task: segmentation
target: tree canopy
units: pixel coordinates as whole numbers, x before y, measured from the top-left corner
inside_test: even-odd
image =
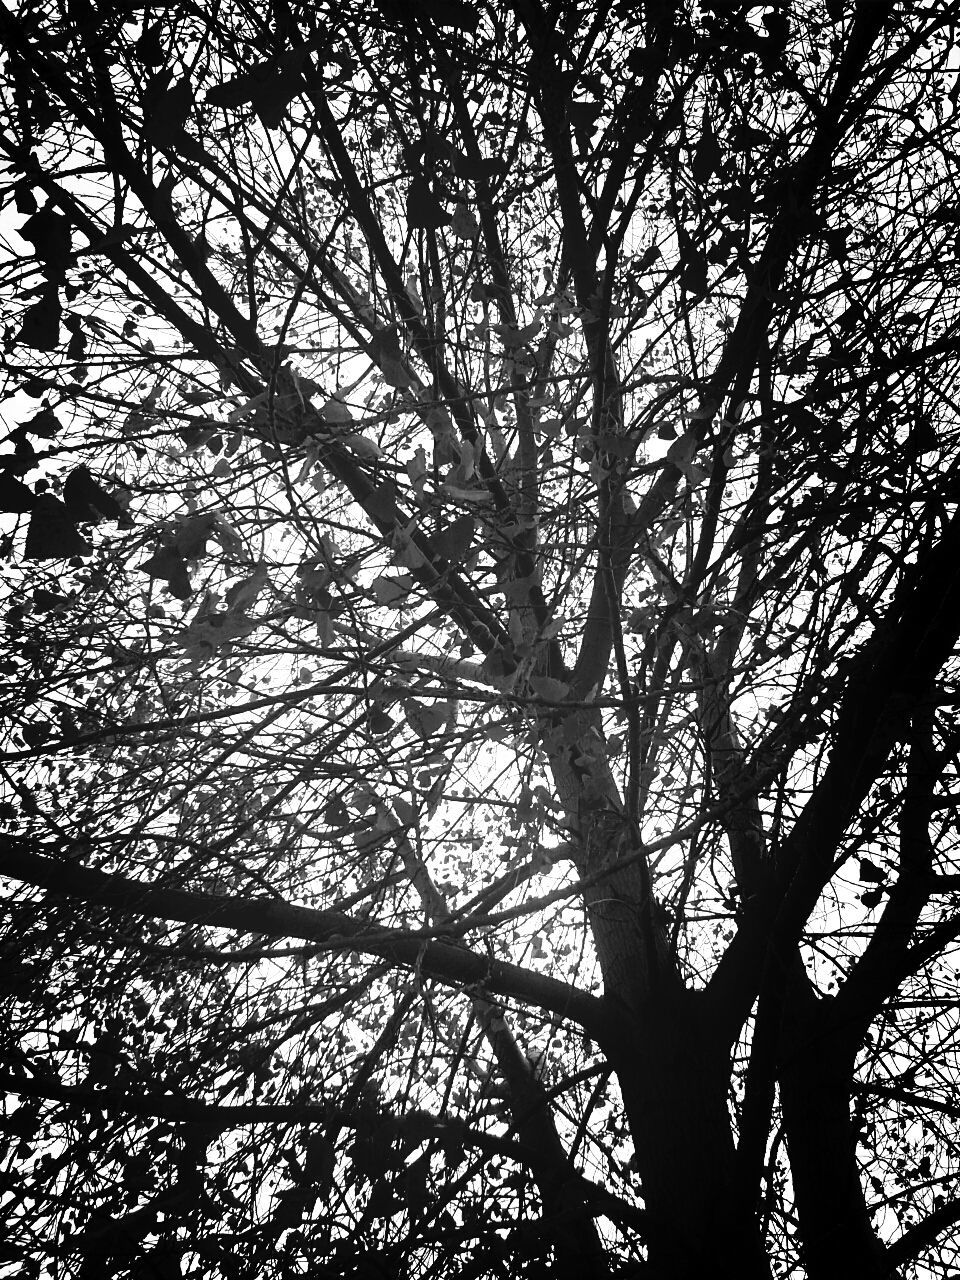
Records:
[[[519,0],[213,1],[27,0],[0,8],[0,296],[3,300],[0,568],[4,599],[0,897],[1,1277],[268,1278],[698,1277],[954,1276],[960,1215],[958,771],[960,224],[957,3]]]

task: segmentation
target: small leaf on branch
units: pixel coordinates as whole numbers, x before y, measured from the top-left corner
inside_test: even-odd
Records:
[[[420,738],[426,741],[435,735],[446,723],[449,711],[448,704],[442,702],[431,705],[424,704],[411,699],[404,702],[403,709],[407,721]]]
[[[443,491],[451,497],[459,501],[475,503],[484,503],[490,501],[490,493],[484,489],[467,489],[445,481],[442,486]]]
[[[722,153],[713,130],[708,108],[704,106],[700,140],[692,164],[692,174],[695,181],[701,186],[707,183],[711,177],[719,171],[722,160]]]
[[[602,106],[599,102],[591,101],[572,101],[567,104],[566,112],[569,122],[575,130],[587,135],[593,132],[602,110]]]
[[[44,208],[33,214],[17,232],[21,237],[33,243],[36,256],[53,274],[60,275],[69,266],[71,257],[71,224],[65,216],[48,204]]]
[[[372,461],[378,460],[383,456],[383,452],[377,443],[369,438],[356,433],[349,433],[343,437],[343,442],[352,449],[355,454],[362,459]]]
[[[512,650],[512,646],[501,646],[497,645],[485,655],[482,665],[483,669],[490,679],[500,687],[501,683],[512,685],[518,664]]]
[[[406,600],[414,583],[414,579],[409,575],[404,574],[395,576],[378,576],[370,585],[378,604],[388,607],[401,607]]]
[[[541,697],[550,701],[561,702],[570,695],[570,686],[566,683],[547,676],[530,676],[529,684],[534,693]]]
[[[86,254],[95,254],[104,252],[108,248],[120,245],[130,238],[139,229],[134,225],[127,222],[113,227],[103,236],[92,240],[86,250]]]
[[[32,190],[33,185],[30,179],[25,178],[17,182],[13,189],[14,195],[14,204],[18,214],[29,215],[37,212],[37,202]]]
[[[366,720],[369,731],[376,736],[381,736],[390,732],[394,728],[395,722],[380,703],[372,703],[366,713]],[[374,832],[373,839],[378,838]]]
[[[692,462],[677,462],[678,467],[692,485],[697,485],[703,482],[709,475],[709,471],[698,463]]]
[[[185,600],[192,592],[192,586],[184,559],[174,546],[160,547],[155,554],[139,566],[140,570],[147,573],[153,578],[166,581],[171,594]]]
[[[908,452],[915,456],[935,451],[939,446],[939,438],[928,416],[921,416],[910,427],[906,443]]]
[[[378,363],[385,382],[391,387],[402,390],[415,385],[415,380],[406,369],[401,361],[391,356],[384,356]]]
[[[373,359],[380,369],[387,384],[397,389],[403,389],[415,385],[415,379],[407,370],[403,362],[403,357],[394,327],[387,327],[376,331],[371,336],[371,343]]]
[[[390,525],[397,517],[396,492],[393,486],[388,484],[375,487],[363,500],[362,504],[365,511],[371,518],[379,523]]]
[[[80,362],[84,358],[87,347],[87,337],[83,330],[83,318],[75,314],[71,314],[64,318],[64,323],[71,335],[67,348],[67,358],[72,361]]]
[[[458,178],[470,181],[479,181],[494,177],[501,168],[501,162],[493,159],[469,156],[461,152],[455,152],[453,160],[454,170]]]
[[[47,407],[42,409],[31,419],[22,425],[24,431],[44,439],[53,439],[62,429],[62,425],[51,408]]]
[[[863,882],[883,883],[886,879],[886,872],[870,859],[866,857],[861,857],[859,861],[859,879]]]
[[[0,511],[8,513],[25,513],[33,509],[35,496],[30,488],[6,470],[1,470],[0,475]]]
[[[349,408],[337,394],[327,400],[321,407],[319,413],[325,422],[333,424],[350,422],[354,419]]]
[[[216,530],[216,516],[208,514],[187,517],[182,520],[175,539],[176,553],[186,560],[202,558],[207,555],[207,542]]]
[[[265,61],[233,77],[221,85],[211,88],[206,95],[206,101],[212,105],[230,108],[251,104],[267,128],[276,128],[282,124],[288,105],[303,89],[301,70],[306,51],[305,47],[290,51],[281,58]]]
[[[476,522],[472,516],[465,514],[455,518],[448,526],[433,536],[433,543],[438,553],[451,565],[458,566],[471,545],[476,529]]]
[[[254,604],[263,589],[269,582],[269,577],[266,563],[260,562],[251,576],[236,583],[227,590],[225,601],[228,610],[234,612],[243,612]]]
[[[469,241],[475,240],[479,233],[479,223],[464,203],[458,203],[455,207],[451,223],[451,231],[457,238]]]
[[[541,325],[540,320],[535,320],[527,325],[519,328],[505,324],[495,324],[490,327],[500,335],[506,347],[512,349],[521,347],[532,341],[540,331]]]
[[[48,352],[56,350],[60,343],[60,327],[62,312],[57,285],[50,285],[43,293],[40,299],[24,313],[15,341],[39,351]]]
[[[85,466],[81,465],[72,471],[65,482],[63,492],[64,502],[71,517],[77,521],[94,523],[104,518],[116,521],[123,521],[125,516],[124,510],[113,496],[106,492]]]
[[[421,488],[427,476],[426,452],[422,447],[418,447],[414,456],[405,463],[406,472],[415,488]]]
[[[56,559],[90,555],[91,547],[78,531],[65,505],[50,493],[44,493],[37,496],[33,504],[31,518],[26,540],[25,555],[27,559]]]
[[[418,0],[417,11],[422,15],[428,18],[440,27],[449,27],[471,32],[477,31],[480,15],[477,7],[466,0]]]
[[[21,726],[21,734],[28,747],[37,748],[49,739],[53,728],[48,724],[34,723]]]
[[[324,1134],[319,1132],[312,1134],[307,1138],[304,1165],[304,1176],[306,1181],[321,1193],[331,1186],[335,1167],[336,1150],[334,1146]]]
[[[188,78],[184,77],[157,96],[144,123],[143,132],[144,137],[150,144],[160,146],[172,146],[183,132],[183,128],[193,103],[193,89]]]
[[[162,25],[158,22],[146,29],[134,45],[137,54],[140,61],[149,66],[158,66],[163,64],[165,57],[162,41]]]
[[[407,197],[407,217],[410,226],[431,230],[439,228],[452,222],[450,216],[432,193],[429,185],[425,179],[416,176],[411,182]]]

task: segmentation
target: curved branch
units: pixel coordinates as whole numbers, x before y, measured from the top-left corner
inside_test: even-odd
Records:
[[[845,693],[839,704],[829,763],[781,849],[771,884],[747,903],[740,929],[718,965],[707,989],[729,1019],[729,1035],[735,1036],[759,991],[767,963],[779,963],[769,950],[770,939],[777,939],[777,957],[789,955],[818,896],[833,872],[834,852],[846,824],[864,798],[896,741],[903,739],[909,723],[960,634],[960,514],[953,515],[938,542],[908,568],[886,614],[851,669]],[[922,942],[907,952],[907,962],[928,952]],[[952,921],[947,935],[954,937],[958,926]]]
[[[32,852],[26,841],[0,836],[0,875],[62,895],[113,910],[270,937],[286,936],[374,955],[456,987],[483,984],[487,992],[537,1007],[595,1030],[600,1024],[600,999],[558,980],[530,972],[523,967],[479,955],[463,946],[443,941],[425,940],[399,930],[382,928],[334,911],[297,906],[272,899],[246,899],[161,887]]]
[[[855,1095],[862,1096],[866,1095],[903,1103],[917,1109],[937,1112],[960,1120],[960,1105],[919,1095],[902,1086],[855,1082],[851,1085],[851,1092]]]
[[[897,1269],[916,1258],[922,1251],[934,1243],[943,1232],[960,1221],[960,1198],[955,1198],[935,1210],[925,1218],[910,1228],[888,1247],[886,1258],[888,1274],[893,1275]]]
[[[290,1125],[318,1124],[328,1126],[334,1118],[339,1126],[350,1127],[352,1117],[341,1109],[320,1104],[251,1103],[224,1105],[169,1094],[125,1093],[117,1089],[66,1085],[56,1080],[41,1077],[31,1080],[3,1073],[0,1077],[0,1092],[44,1101],[61,1102],[122,1117],[164,1120],[179,1124],[196,1124],[222,1131],[247,1124]],[[473,1130],[464,1122],[436,1117],[426,1112],[408,1112],[403,1121],[423,1137],[455,1142],[528,1164],[532,1154],[522,1143]]]

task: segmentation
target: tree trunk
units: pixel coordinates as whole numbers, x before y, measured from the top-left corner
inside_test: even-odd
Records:
[[[830,1011],[804,992],[798,1001],[794,982],[788,1003],[779,1076],[782,1113],[807,1280],[833,1280],[838,1276],[855,1276],[864,1280],[875,1280],[888,1274],[884,1248],[872,1227],[865,1201],[856,1153],[856,1132],[850,1112],[850,1089],[855,1051],[844,1028],[831,1027]]]
[[[551,761],[558,794],[580,839],[578,870],[586,876],[614,863],[607,875],[587,888],[584,900],[604,982],[605,1030],[602,1045],[616,1071],[635,1148],[635,1160],[645,1202],[649,1271],[652,1280],[682,1280],[714,1274],[735,1274],[745,1280],[769,1280],[770,1272],[753,1207],[744,1202],[734,1175],[734,1147],[727,1093],[731,1074],[729,1044],[702,992],[688,990],[679,971],[652,890],[649,873],[604,756],[593,754],[593,743],[601,740],[590,717],[583,716],[576,751],[554,750]]]
[[[756,1217],[738,1196],[734,1175],[734,1148],[727,1094],[730,1072],[729,1052],[710,1020],[702,993],[680,990],[647,1002],[638,1018],[631,1018],[613,997],[607,997],[610,1031],[606,1048],[616,1068],[635,1145],[635,1157],[646,1205],[650,1274],[654,1280],[690,1280],[694,1277],[730,1274],[749,1280],[769,1280],[770,1271]]]

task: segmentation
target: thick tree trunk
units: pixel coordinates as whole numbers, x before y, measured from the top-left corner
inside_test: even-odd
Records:
[[[838,1276],[856,1276],[860,1280],[876,1280],[888,1274],[884,1248],[873,1229],[866,1206],[856,1152],[856,1131],[851,1117],[850,1094],[855,1049],[845,1028],[832,1027],[829,1012],[805,992],[798,1000],[794,989],[788,1006],[779,1073],[782,1114],[802,1246],[802,1256],[809,1280],[834,1280]]]
[[[645,1202],[651,1280],[691,1280],[695,1277],[735,1275],[743,1280],[769,1280],[770,1272],[756,1216],[739,1197],[734,1177],[734,1148],[727,1094],[730,1075],[729,1053],[709,1019],[702,993],[681,990],[646,1004],[638,1018],[633,1018],[609,996],[610,1031],[606,1047],[616,1068],[635,1145],[635,1155]]]
[[[662,925],[648,873],[604,756],[593,754],[594,722],[584,715],[576,750],[555,750],[551,761],[558,794],[580,839],[578,870],[586,876],[613,864],[608,874],[587,888],[584,898],[604,983],[605,1030],[602,1045],[616,1071],[635,1148],[635,1159],[645,1203],[650,1280],[684,1280],[727,1273],[748,1280],[769,1280],[770,1272],[753,1206],[745,1204],[734,1176],[735,1152],[727,1094],[731,1072],[729,1042],[710,1009],[706,995],[686,988]]]

